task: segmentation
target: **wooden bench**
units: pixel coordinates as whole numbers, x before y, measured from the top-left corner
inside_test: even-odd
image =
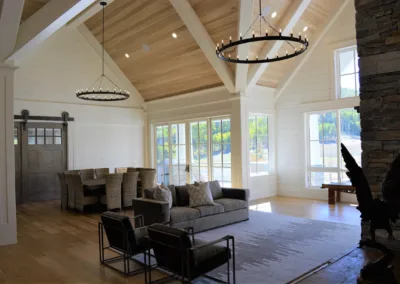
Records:
[[[328,203],[330,204],[334,204],[341,201],[341,192],[345,193],[356,194],[356,188],[354,187],[349,183],[332,183],[328,184],[322,184],[321,188],[328,188]]]

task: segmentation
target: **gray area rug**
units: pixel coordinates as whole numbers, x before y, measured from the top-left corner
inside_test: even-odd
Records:
[[[233,235],[235,239],[236,259],[236,277],[237,283],[246,283],[253,284],[257,283],[274,284],[286,283],[315,268],[332,258],[336,257],[357,246],[360,238],[360,226],[355,226],[337,223],[306,219],[256,211],[250,211],[250,220],[197,234],[196,238],[207,241],[211,241],[227,235]],[[222,266],[209,274],[222,280],[226,280],[226,266]],[[195,283],[213,283],[203,277]]]

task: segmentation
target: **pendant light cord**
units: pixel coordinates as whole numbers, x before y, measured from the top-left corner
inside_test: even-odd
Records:
[[[105,18],[105,6],[103,6],[103,15],[102,32],[102,48],[103,46],[102,53],[102,74],[104,77],[104,51],[105,47],[104,46],[105,42],[104,41],[105,25],[104,26]]]

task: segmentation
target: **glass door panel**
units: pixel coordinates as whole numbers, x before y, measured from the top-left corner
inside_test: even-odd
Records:
[[[208,125],[207,121],[199,121],[197,122],[191,122],[190,125],[190,180],[191,182],[198,181],[208,181],[209,177],[208,161]]]
[[[156,133],[155,137],[156,141],[155,143],[156,147],[156,159],[157,183],[163,183],[168,186],[169,182],[169,163],[170,159],[169,154],[170,151],[169,146],[169,129],[168,125],[164,125],[160,126],[156,126]]]
[[[231,187],[232,183],[231,172],[231,139],[230,118],[226,119],[214,119],[211,121],[212,149],[211,155],[212,163],[212,180],[218,180],[221,186],[227,187]]]
[[[171,180],[172,184],[177,185],[184,185],[186,182],[186,173],[185,169],[186,163],[186,137],[185,124],[172,124],[171,127]]]

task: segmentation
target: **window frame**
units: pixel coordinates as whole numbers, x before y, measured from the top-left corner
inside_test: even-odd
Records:
[[[247,123],[247,141],[251,140],[250,139],[249,134],[250,129],[249,125],[250,117],[255,117],[256,119],[256,127],[257,125],[257,117],[265,117],[267,120],[267,127],[268,149],[268,170],[266,171],[258,171],[258,163],[257,152],[256,155],[256,169],[257,169],[256,173],[252,173],[250,163],[250,146],[248,143],[247,147],[247,151],[249,166],[248,170],[250,178],[255,177],[268,176],[272,174],[271,166],[270,161],[271,163],[271,138],[270,140],[271,134],[271,129],[270,125],[271,119],[271,115],[264,113],[256,113],[250,112],[249,114],[248,112]],[[258,136],[258,131],[256,129],[256,141]]]
[[[350,99],[355,97],[359,97],[360,90],[358,89],[357,91],[357,76],[359,80],[359,69],[357,73],[357,68],[358,60],[359,56],[355,57],[354,58],[354,69],[355,73],[347,73],[342,75],[340,72],[340,54],[346,52],[351,51],[356,52],[357,56],[358,54],[357,47],[356,45],[352,45],[350,46],[349,46],[337,49],[334,51],[335,71],[335,88],[336,98],[337,100],[341,100]],[[348,75],[352,75],[355,74],[355,86],[354,84],[355,90],[355,95],[351,97],[342,98],[341,89],[341,77],[344,76]]]
[[[213,168],[212,145],[212,122],[220,120],[229,120],[231,126],[232,120],[229,115],[222,115],[220,116],[211,116],[203,118],[191,119],[185,119],[167,122],[163,122],[157,123],[152,124],[153,134],[151,145],[152,151],[152,157],[153,165],[157,167],[157,145],[156,141],[157,137],[157,127],[164,126],[168,126],[169,136],[169,172],[170,170],[169,178],[169,182],[171,185],[173,181],[171,172],[172,168],[172,154],[171,149],[172,143],[171,126],[174,125],[185,124],[186,156],[186,165],[191,165],[191,157],[190,153],[192,144],[191,137],[190,129],[191,123],[206,121],[207,125],[207,134],[208,136],[207,141],[208,169],[208,181],[214,180],[213,172]],[[190,169],[190,173],[186,175],[186,183],[191,183],[191,177],[192,169]],[[231,173],[231,185],[233,181],[232,176],[232,170]],[[232,160],[229,167],[232,169]],[[232,140],[231,145],[232,147]]]
[[[346,108],[335,109],[316,111],[307,112],[305,115],[305,133],[306,141],[305,139],[306,149],[306,171],[305,173],[306,177],[306,181],[305,181],[307,189],[312,189],[327,190],[320,187],[311,185],[311,172],[317,172],[338,173],[338,182],[342,182],[342,174],[345,174],[347,170],[345,169],[342,163],[341,154],[341,147],[340,145],[342,141],[341,127],[341,123],[340,114],[342,110],[351,109],[344,107]],[[324,159],[324,155],[323,153],[322,167],[311,166],[311,149],[310,147],[311,141],[316,141],[310,139],[310,116],[316,114],[325,114],[330,112],[336,112],[336,127],[337,131],[336,135],[337,145],[337,167],[324,167],[325,162]]]

